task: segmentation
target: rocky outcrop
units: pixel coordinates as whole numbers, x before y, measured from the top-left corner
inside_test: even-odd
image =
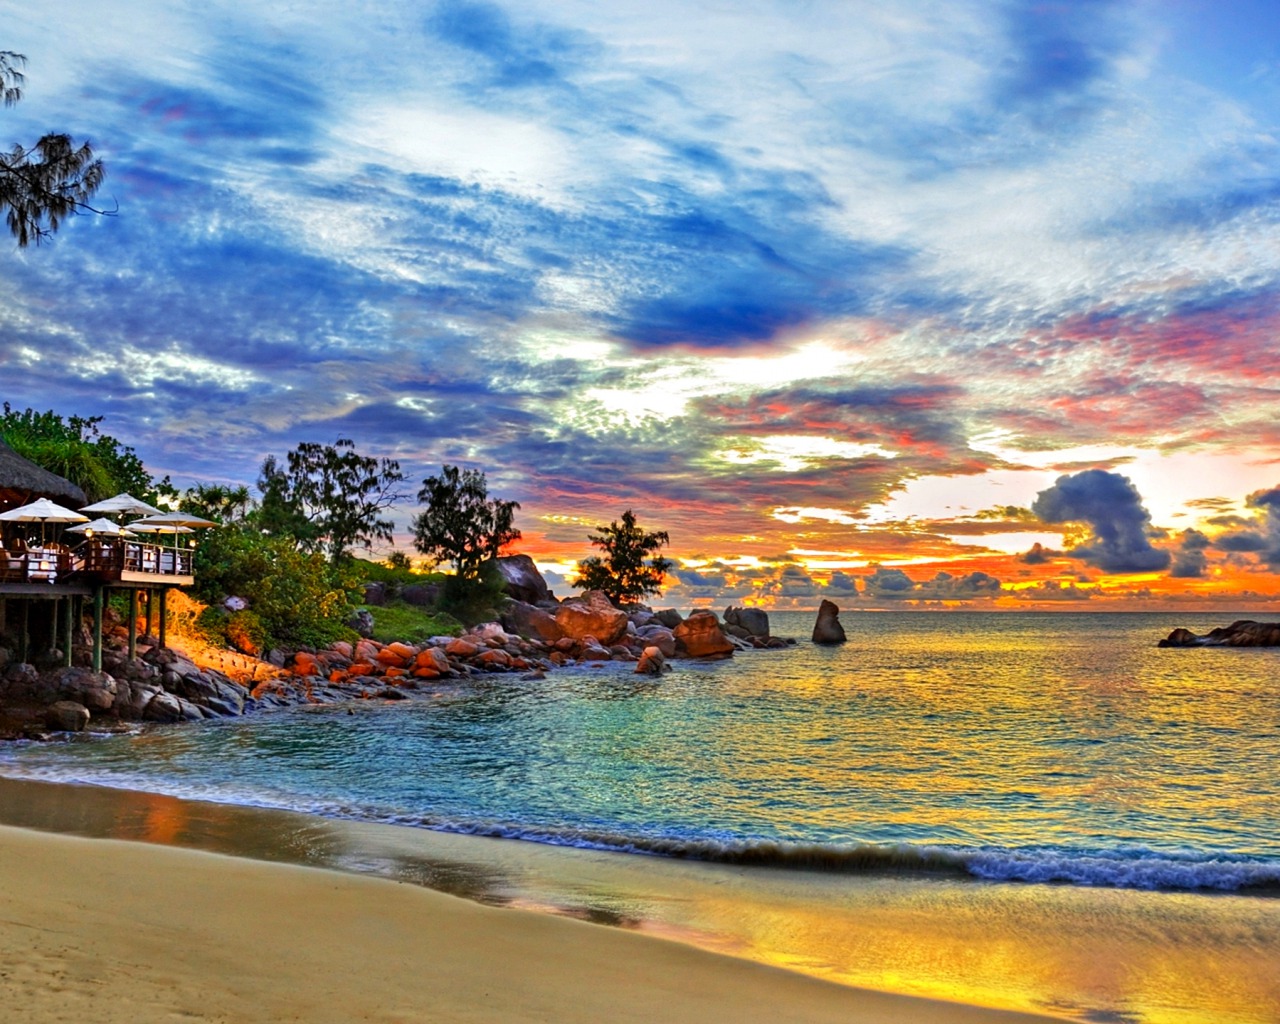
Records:
[[[503,626],[509,631],[523,637],[554,643],[566,634],[553,615],[543,609],[522,601],[513,601],[503,610],[501,618]]]
[[[512,599],[533,605],[554,600],[545,580],[530,556],[522,554],[500,557],[496,560],[497,566],[505,581],[505,591]]]
[[[1238,620],[1229,626],[1214,628],[1201,637],[1184,628],[1176,629],[1158,643],[1158,647],[1269,647],[1280,646],[1280,623],[1263,623],[1250,620]]]
[[[74,701],[63,700],[55,702],[46,709],[45,722],[48,728],[57,731],[79,732],[84,730],[90,721],[90,710],[82,704]]]
[[[736,649],[735,645],[725,634],[716,615],[712,611],[696,610],[672,631],[678,656],[695,658],[718,659],[730,657]]]
[[[766,638],[770,636],[770,627],[767,613],[761,609],[755,608],[741,608],[730,606],[725,610],[724,621],[727,627],[736,627],[743,631],[741,635],[744,639],[751,636]]]
[[[820,605],[812,636],[813,643],[821,645],[834,645],[846,642],[846,634],[838,618],[840,608],[832,602],[824,599]]]
[[[675,609],[661,609],[653,613],[653,618],[659,623],[669,629],[673,629],[681,623],[683,619],[679,612]]]
[[[555,610],[555,619],[566,637],[580,640],[589,636],[607,646],[618,640],[627,632],[628,615],[614,606],[601,591],[587,591],[579,597],[566,600]]]

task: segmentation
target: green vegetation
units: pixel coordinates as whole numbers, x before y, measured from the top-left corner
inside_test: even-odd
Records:
[[[578,563],[578,570],[572,584],[585,589],[603,591],[615,605],[638,600],[648,593],[660,593],[665,573],[674,565],[671,561],[654,553],[670,542],[666,531],[650,532],[640,528],[632,511],[628,509],[622,514],[621,524],[615,520],[608,526],[597,527],[600,533],[587,535],[590,542],[604,552],[604,556],[592,556]]]
[[[321,553],[300,551],[291,538],[264,534],[248,523],[232,524],[208,532],[195,553],[196,595],[215,609],[200,623],[207,635],[218,636],[218,627],[229,642],[235,636],[247,642],[260,638],[259,649],[272,646],[323,646],[352,635],[346,623],[354,599],[359,596],[362,579],[349,560],[334,567]],[[218,611],[216,606],[227,595],[244,596],[251,604],[252,618]]]
[[[455,466],[444,465],[441,476],[426,477],[417,499],[426,508],[413,520],[414,542],[417,551],[439,561],[450,561],[454,565],[457,577],[464,581],[479,581],[483,563],[497,558],[504,546],[520,538],[521,532],[513,527],[514,511],[520,507],[518,502],[488,499],[485,473],[474,470],[461,471]]]
[[[125,491],[153,504],[162,495],[175,493],[167,477],[157,482],[152,480],[133,448],[100,431],[98,425],[103,417],[63,417],[51,411],[39,413],[29,408],[18,413],[5,401],[0,419],[0,437],[18,454],[79,486],[92,503]]]
[[[462,632],[463,626],[457,619],[445,612],[438,612],[399,601],[389,601],[385,606],[367,607],[374,618],[373,638],[385,643],[397,641],[413,644],[421,643],[434,636],[456,636]]]

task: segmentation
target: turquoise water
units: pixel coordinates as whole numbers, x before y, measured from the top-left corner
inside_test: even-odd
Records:
[[[825,649],[807,643],[812,613],[772,615],[774,633],[803,638],[793,649],[744,653],[725,663],[682,663],[661,679],[635,676],[628,665],[567,668],[536,682],[499,674],[441,687],[412,701],[301,708],[197,727],[172,727],[89,741],[6,746],[0,753],[0,774],[70,781],[454,831],[699,859],[854,872],[883,868],[1015,880],[1156,889],[1267,890],[1280,887],[1280,650],[1159,650],[1154,643],[1177,625],[1200,631],[1232,620],[1229,614],[1202,621],[1154,615],[920,613],[843,615],[849,644]]]

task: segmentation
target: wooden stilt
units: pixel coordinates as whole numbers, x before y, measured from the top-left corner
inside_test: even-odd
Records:
[[[30,600],[23,600],[21,606],[18,658],[20,663],[28,662],[29,648],[29,622]]]
[[[153,606],[154,590],[147,590],[146,604],[145,631],[148,636],[154,636],[153,627]]]
[[[128,648],[128,658],[131,662],[136,659],[137,638],[138,592],[137,588],[130,588],[129,601]]]
[[[160,589],[159,616],[159,631],[158,635],[159,645],[162,649],[166,647],[167,607],[167,589]]]
[[[63,626],[63,664],[66,668],[73,664],[73,649],[74,632],[73,628],[74,618],[74,607],[75,599],[71,597],[62,598]]]
[[[94,609],[92,671],[96,673],[102,672],[102,656],[103,644],[102,640],[103,620],[103,587],[99,585],[94,588]]]

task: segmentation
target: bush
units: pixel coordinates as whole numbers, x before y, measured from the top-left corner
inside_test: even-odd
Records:
[[[265,646],[268,638],[266,627],[259,616],[251,610],[245,609],[228,614],[225,625],[225,634],[230,645],[239,652],[255,656],[261,653]]]
[[[505,589],[506,582],[494,559],[481,564],[477,578],[469,578],[458,575],[448,575],[444,579],[438,608],[468,625],[496,619],[500,608],[506,602]]]
[[[249,602],[252,618],[247,618],[231,632],[229,616],[220,628],[228,640],[257,644],[258,649],[274,646],[321,646],[355,635],[345,624],[362,580],[349,559],[333,565],[321,553],[301,553],[290,538],[269,536],[249,526],[233,525],[209,532],[195,554],[196,595],[213,605],[229,594],[243,597]],[[210,619],[207,627],[216,629],[216,622]]]

